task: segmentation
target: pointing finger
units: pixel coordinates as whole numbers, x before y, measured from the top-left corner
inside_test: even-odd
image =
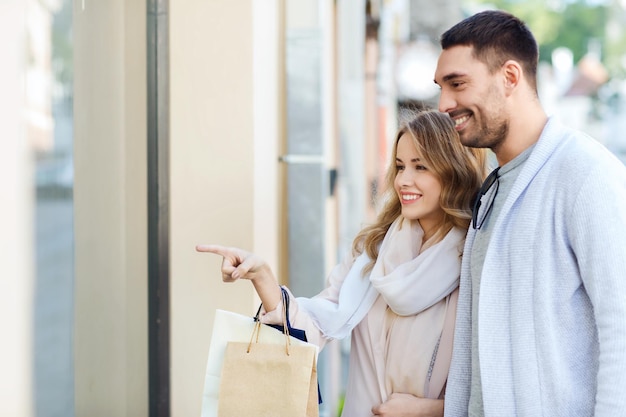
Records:
[[[220,245],[204,244],[198,244],[200,245],[196,245],[196,251],[201,252],[212,253],[223,256],[228,256],[229,252],[228,248]]]

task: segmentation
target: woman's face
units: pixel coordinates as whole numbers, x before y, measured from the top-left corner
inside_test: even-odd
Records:
[[[394,187],[401,203],[403,217],[412,220],[418,220],[427,238],[432,234],[443,218],[444,213],[440,205],[441,184],[439,179],[429,168],[426,162],[417,150],[409,133],[404,133],[400,138],[397,145],[396,166],[396,175],[394,183]]]

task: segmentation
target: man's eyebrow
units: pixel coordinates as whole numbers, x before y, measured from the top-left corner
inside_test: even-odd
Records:
[[[465,75],[466,74],[458,72],[454,72],[446,75],[442,78],[442,82],[446,82],[456,78],[459,78]],[[433,81],[437,84],[438,84],[436,80]]]
[[[454,72],[443,77],[443,81],[445,82],[455,78],[459,78],[465,75],[465,74],[457,72]]]

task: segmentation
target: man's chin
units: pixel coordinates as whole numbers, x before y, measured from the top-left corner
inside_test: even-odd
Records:
[[[459,134],[460,141],[464,146],[473,147],[477,147],[479,141],[478,141],[476,137],[471,135],[464,131],[460,131]]]
[[[461,138],[461,142],[464,146],[472,148],[485,148],[489,147],[484,144],[481,141],[474,137],[473,137],[465,140]]]

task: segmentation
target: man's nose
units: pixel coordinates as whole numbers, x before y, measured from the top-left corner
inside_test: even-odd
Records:
[[[444,112],[448,113],[456,108],[456,101],[451,93],[442,89],[440,93],[439,100],[438,108],[440,112]]]

